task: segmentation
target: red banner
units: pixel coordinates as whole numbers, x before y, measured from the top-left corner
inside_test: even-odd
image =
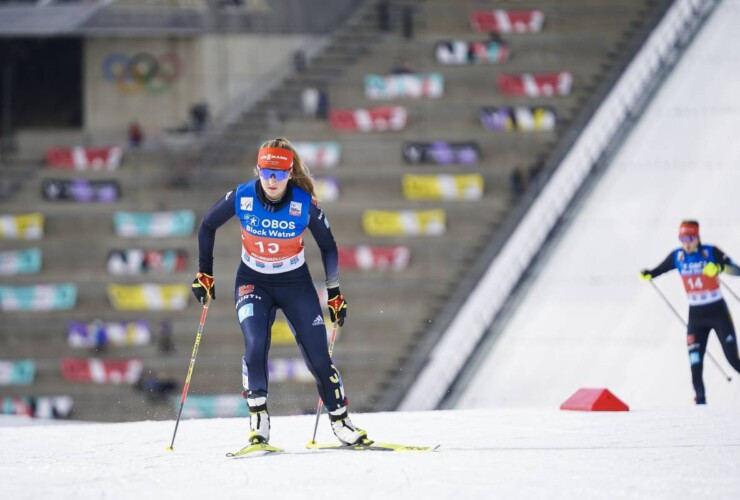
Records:
[[[68,381],[77,382],[83,382],[104,384],[108,383],[113,384],[123,384],[121,383],[133,384],[137,382],[140,377],[143,367],[142,362],[138,359],[107,360],[92,358],[63,358],[61,361],[61,369],[63,377]]]
[[[407,112],[405,108],[400,106],[385,106],[367,109],[363,108],[355,109],[331,109],[329,117],[330,124],[333,129],[343,131],[374,131],[401,130],[406,126],[407,120]]]
[[[552,96],[564,96],[570,94],[572,88],[573,78],[571,72],[557,72],[555,73],[531,74],[526,73],[518,75],[506,74],[499,75],[496,80],[500,94],[508,96],[527,96],[531,97]]]
[[[346,247],[338,247],[339,255],[339,266],[348,269],[373,270],[386,270],[401,271],[408,267],[411,253],[409,247],[403,246],[373,247],[368,246]]]
[[[119,167],[123,152],[120,147],[114,146],[113,147],[91,148],[78,147],[68,148],[50,148],[46,153],[47,165],[51,168],[57,168],[81,170],[113,170]]]
[[[469,17],[472,28],[477,32],[492,33],[490,32],[505,33],[532,33],[541,31],[545,18],[544,12],[537,10],[531,10],[509,11],[499,9],[492,11],[482,11],[472,12]]]

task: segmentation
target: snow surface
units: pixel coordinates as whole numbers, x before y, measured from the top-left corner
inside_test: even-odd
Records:
[[[175,421],[10,427],[0,427],[0,499],[36,499],[45,498],[104,499],[153,498],[162,499],[225,498],[295,499],[312,498],[366,499],[562,499],[587,498],[736,499],[740,490],[740,441],[737,414],[710,407],[601,413],[548,410],[471,410],[358,414],[352,418],[378,440],[416,444],[442,444],[435,453],[401,453],[334,451],[311,452],[303,448],[312,435],[314,416],[274,417],[271,442],[285,447],[291,454],[233,459],[224,456],[246,444],[247,419],[182,420],[173,451],[167,451]],[[325,414],[320,425],[319,441],[333,441]]]

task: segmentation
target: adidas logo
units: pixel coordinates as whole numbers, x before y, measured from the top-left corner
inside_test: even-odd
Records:
[[[322,316],[320,315],[318,315],[315,319],[312,324],[312,326],[315,326],[324,325],[324,321]]]

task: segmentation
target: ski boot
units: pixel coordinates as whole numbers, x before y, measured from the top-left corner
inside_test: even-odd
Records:
[[[269,414],[267,410],[266,400],[266,396],[258,393],[252,393],[247,395],[247,402],[250,414],[250,431],[249,440],[250,444],[268,443],[270,436],[270,421]]]
[[[329,412],[332,430],[339,441],[346,445],[350,446],[360,444],[370,444],[373,442],[368,439],[366,431],[360,429],[353,425],[348,415],[347,407],[345,406]]]

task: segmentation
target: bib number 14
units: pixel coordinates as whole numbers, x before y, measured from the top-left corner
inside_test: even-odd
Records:
[[[692,290],[701,290],[703,286],[703,284],[700,277],[698,276],[694,278],[689,278],[686,280],[689,286]]]

